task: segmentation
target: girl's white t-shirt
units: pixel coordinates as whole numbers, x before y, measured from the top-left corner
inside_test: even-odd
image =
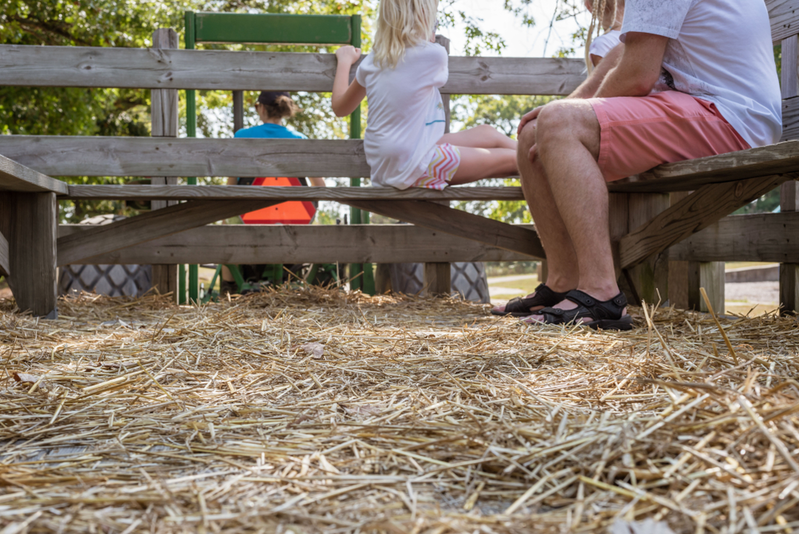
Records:
[[[676,90],[715,104],[721,114],[753,148],[778,142],[782,134],[781,95],[774,57],[768,10],[763,0],[668,0],[627,0],[622,29],[623,38],[630,31],[669,37],[662,66],[662,74],[655,87],[656,91]]]
[[[620,36],[621,38],[621,31],[617,30],[612,30],[595,38],[592,42],[589,48],[589,54],[604,58],[610,51],[621,43]]]
[[[448,57],[445,49],[436,43],[426,42],[419,45],[407,48],[404,57],[395,69],[381,68],[374,64],[372,54],[366,57],[356,71],[356,81],[366,89],[368,104],[367,127],[364,138],[364,145],[367,161],[370,166],[372,185],[379,187],[392,186],[402,190],[408,188],[425,175],[437,143],[444,134],[446,117],[439,89],[448,81]]]

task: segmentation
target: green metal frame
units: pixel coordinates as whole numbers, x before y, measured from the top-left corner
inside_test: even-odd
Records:
[[[274,44],[285,44],[319,46],[328,45],[344,45],[361,46],[361,16],[261,14],[217,13],[201,13],[186,11],[185,16],[185,49],[195,49],[197,43]],[[350,267],[351,289],[359,289],[369,294],[375,294],[374,274],[371,264],[355,264]],[[187,137],[196,137],[197,117],[195,90],[186,90],[187,123]],[[188,298],[192,303],[199,300],[198,265],[189,265]],[[350,139],[361,139],[361,110],[360,105],[350,117]],[[369,213],[351,207],[350,224],[369,224]],[[181,264],[179,271],[179,290],[181,303],[185,303],[186,289],[186,268]],[[351,186],[357,187],[361,185],[361,178],[351,178]],[[197,185],[197,177],[188,177],[188,185]]]

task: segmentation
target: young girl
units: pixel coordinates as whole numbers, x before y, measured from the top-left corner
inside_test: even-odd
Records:
[[[411,187],[442,189],[449,185],[463,184],[486,178],[500,178],[518,174],[516,159],[516,142],[489,126],[481,126],[445,136],[445,113],[439,89],[448,80],[448,58],[444,48],[433,42],[438,0],[381,0],[372,53],[359,66],[354,81],[349,85],[349,74],[352,66],[360,57],[361,51],[351,46],[342,47],[336,53],[338,63],[332,98],[333,109],[337,116],[346,116],[353,112],[364,98],[369,98],[368,123],[364,141],[366,157],[371,169],[371,178],[373,186],[392,186],[402,190]]]
[[[610,51],[621,43],[620,39],[624,8],[624,0],[596,0],[596,7],[593,0],[585,0],[585,5],[588,11],[592,13],[592,19],[589,27],[586,45],[586,63],[589,73]],[[598,36],[593,37],[595,28]]]

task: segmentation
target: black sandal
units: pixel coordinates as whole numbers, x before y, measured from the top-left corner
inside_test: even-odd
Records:
[[[490,310],[493,315],[501,316],[526,317],[540,313],[541,310],[535,311],[530,311],[530,307],[545,306],[543,307],[553,306],[563,301],[566,297],[568,292],[559,293],[552,290],[542,283],[535,289],[534,296],[522,298],[518,297],[511,300],[506,304],[504,311],[500,312],[494,310]]]
[[[545,308],[536,314],[544,317],[543,324],[577,324],[581,318],[591,320],[580,324],[596,329],[611,330],[632,330],[632,317],[628,314],[621,315],[628,303],[625,295],[621,292],[615,297],[607,301],[599,301],[586,293],[578,290],[572,290],[566,295],[566,299],[579,305],[576,309],[564,310],[557,308]]]

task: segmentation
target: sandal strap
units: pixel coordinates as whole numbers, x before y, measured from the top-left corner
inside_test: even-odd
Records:
[[[534,292],[534,297],[517,297],[509,301],[505,307],[505,313],[530,313],[530,308],[537,306],[546,306],[555,304],[563,300],[567,294],[566,292],[562,293],[555,292],[543,283],[538,285]]]
[[[573,323],[582,318],[597,320],[609,319],[616,320],[620,319],[627,304],[626,296],[621,292],[612,299],[605,301],[600,301],[582,291],[574,290],[568,292],[565,298],[577,304],[577,308],[570,310],[565,310],[557,308],[545,308],[539,312],[544,318],[544,323],[555,324]]]

